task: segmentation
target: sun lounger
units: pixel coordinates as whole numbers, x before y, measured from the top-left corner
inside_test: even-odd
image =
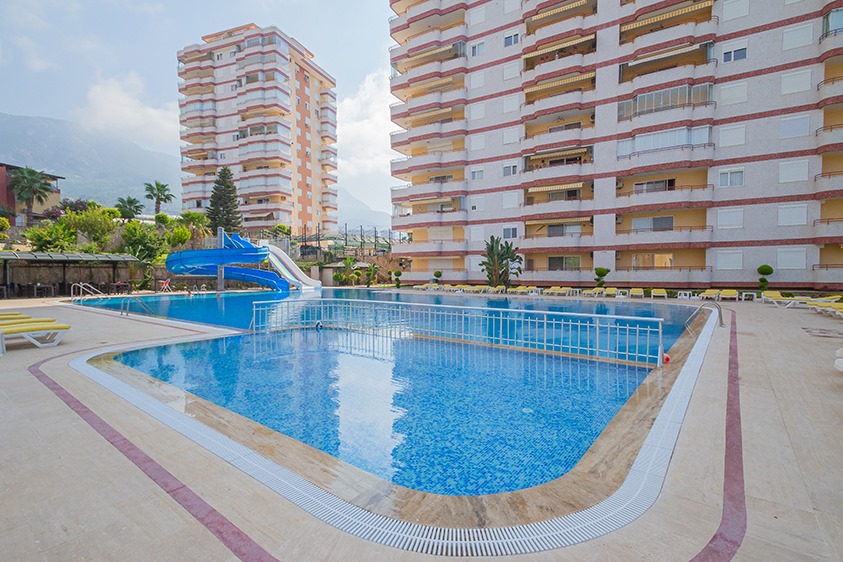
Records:
[[[486,291],[487,290],[487,286],[477,285],[473,286],[466,286],[465,291],[465,292],[474,293],[482,293]]]
[[[492,288],[489,288],[487,292],[497,294],[506,292],[506,286],[504,285],[499,285]]]
[[[721,290],[718,296],[717,300],[731,299],[738,300],[738,294],[736,290]]]
[[[4,312],[0,312],[0,316],[23,316],[22,312],[16,311],[2,311]]]
[[[6,352],[6,345],[7,339],[11,338],[20,337],[25,339],[40,348],[55,346],[61,341],[65,332],[71,328],[69,325],[56,323],[26,323],[0,327],[0,356]]]
[[[16,318],[0,318],[0,327],[13,325],[35,323],[56,322],[56,320],[51,318],[32,318],[27,316],[23,316]]]
[[[651,299],[657,298],[663,298],[667,299],[668,297],[667,292],[665,289],[659,288],[653,288],[651,291]]]
[[[778,291],[762,291],[761,298],[762,302],[772,303],[776,299],[784,299],[783,295]]]
[[[586,296],[597,297],[602,295],[604,291],[605,290],[601,287],[595,287],[595,288],[583,291],[581,295]]]
[[[699,295],[700,300],[712,299],[710,300],[717,300],[720,294],[720,290],[716,289],[708,289]]]
[[[632,288],[629,290],[629,294],[630,298],[643,298],[644,296],[644,289],[642,288]]]
[[[612,297],[616,298],[618,293],[618,288],[612,287],[608,287],[610,288],[605,288],[603,295],[605,297]]]
[[[558,286],[553,286],[543,290],[542,294],[545,295],[557,295],[562,294],[563,290],[563,288]],[[563,293],[567,295],[567,292]]]
[[[525,294],[529,293],[530,288],[522,285],[508,291],[511,293],[518,294]]]

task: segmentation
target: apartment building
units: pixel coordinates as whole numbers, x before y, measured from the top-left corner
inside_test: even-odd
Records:
[[[9,185],[13,172],[24,167],[0,162],[0,205],[15,214],[15,218],[9,221],[14,226],[27,226],[25,214],[26,206],[24,202],[18,201],[15,194]],[[46,179],[53,184],[53,188],[46,200],[42,202],[34,201],[32,210],[34,219],[43,218],[43,212],[59,204],[61,199],[61,192],[57,181],[65,177],[44,173],[42,172]]]
[[[827,0],[478,0],[392,0],[392,93],[401,101],[392,107],[392,120],[404,130],[392,134],[392,147],[406,156],[392,162],[392,174],[405,183],[392,189],[393,228],[412,234],[412,243],[400,250],[413,264],[402,281],[425,281],[438,269],[446,282],[484,281],[479,265],[487,239],[493,235],[512,241],[524,256],[522,282],[540,285],[593,285],[594,267],[611,268],[607,283],[620,286],[717,287],[757,287],[757,266],[769,263],[776,271],[769,279],[774,287],[843,288],[843,2]]]
[[[289,225],[294,233],[337,230],[336,151],[336,99],[334,79],[313,61],[314,55],[298,42],[273,26],[262,28],[253,23],[204,36],[201,44],[187,46],[178,52],[181,138],[186,144],[181,150],[183,171],[187,174],[182,180],[184,210],[204,211],[208,206],[217,171],[224,166],[231,168],[237,188],[244,229],[251,236],[281,224]]]

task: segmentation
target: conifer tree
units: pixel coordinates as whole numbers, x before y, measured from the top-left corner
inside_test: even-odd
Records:
[[[210,230],[215,233],[218,227],[222,227],[225,231],[230,233],[235,232],[239,233],[241,229],[241,216],[239,212],[236,187],[234,183],[232,173],[229,167],[221,168],[215,181],[210,200],[210,204],[206,213],[209,221]]]

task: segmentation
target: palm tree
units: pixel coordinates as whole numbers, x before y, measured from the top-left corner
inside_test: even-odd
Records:
[[[488,285],[492,287],[496,287],[502,285],[509,287],[511,281],[511,277],[520,275],[522,271],[521,265],[523,257],[517,254],[518,249],[513,246],[511,242],[501,242],[501,239],[492,235],[486,243],[486,250],[484,256],[484,260],[480,262],[481,269],[486,273]]]
[[[168,184],[163,184],[156,180],[154,183],[144,183],[146,193],[145,197],[150,200],[154,201],[155,206],[154,209],[156,215],[160,213],[161,205],[163,203],[169,203],[173,201],[175,197],[170,191]]]
[[[342,273],[344,281],[349,285],[353,285],[358,277],[357,276],[356,267],[356,263],[353,257],[349,256],[344,259],[342,263],[343,268]]]
[[[189,230],[191,235],[190,244],[192,249],[197,249],[201,248],[205,238],[209,237],[212,234],[209,228],[209,218],[202,213],[191,211],[184,211],[177,220],[177,224],[184,226]]]
[[[136,198],[130,196],[125,198],[118,198],[115,207],[120,211],[122,219],[133,219],[143,211],[144,205]]]
[[[48,177],[44,173],[27,167],[11,171],[11,180],[9,183],[9,187],[14,194],[16,200],[25,204],[26,224],[31,226],[32,220],[33,206],[36,201],[42,204],[46,201],[53,190],[53,186]]]

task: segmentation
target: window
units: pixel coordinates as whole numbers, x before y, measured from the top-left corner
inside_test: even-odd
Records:
[[[683,85],[638,95],[630,100],[623,101],[618,103],[618,120],[628,119],[636,115],[646,114],[683,106],[689,103],[696,104],[711,102],[713,85],[708,83],[691,86]]]
[[[477,169],[472,169],[470,172],[470,178],[472,181],[483,180],[484,178],[484,170],[483,168],[479,168]]]
[[[710,143],[711,126],[701,126],[703,127],[669,129],[652,133],[639,134],[631,139],[625,139],[617,141],[617,155],[621,157],[636,152],[665,149],[688,145],[698,145]]]
[[[660,217],[651,217],[633,218],[632,223],[632,231],[672,231],[674,228],[674,216],[662,216]]]
[[[729,105],[747,102],[748,85],[746,81],[722,85],[720,88],[720,103],[723,105]]]
[[[779,183],[783,183],[808,180],[809,172],[809,164],[808,160],[787,160],[779,162]]]
[[[515,127],[503,129],[502,134],[503,144],[513,144],[518,143],[520,135],[519,128]]]
[[[504,36],[504,47],[507,47],[518,44],[518,37],[519,39],[518,33],[514,33],[509,35]]]
[[[485,84],[485,75],[484,70],[476,73],[469,75],[469,88],[474,89],[483,87]]]
[[[503,174],[505,177],[508,176],[512,176],[517,174],[518,170],[518,166],[516,165],[507,165],[503,167]]]
[[[508,96],[503,98],[502,103],[502,109],[503,113],[507,113],[517,111],[519,107],[519,103],[518,96]]]
[[[778,226],[807,225],[807,204],[801,203],[803,204],[790,204],[778,206]]]
[[[788,117],[784,117],[780,119],[780,138],[782,139],[808,136],[809,132],[810,121],[808,113],[807,114]]]
[[[469,108],[469,120],[477,120],[485,118],[485,104],[482,102],[470,105]]]
[[[674,257],[672,253],[657,254],[653,253],[641,253],[637,254],[633,254],[631,264],[633,270],[643,270],[666,269],[672,268],[674,264]]]
[[[511,62],[503,65],[503,80],[510,80],[516,78],[520,75],[520,66],[518,62]]]
[[[504,228],[503,229],[503,238],[506,239],[510,239],[517,238],[517,227],[506,227]]]
[[[813,44],[813,24],[809,23],[794,26],[783,29],[782,34],[783,38],[782,49],[787,50],[807,46]]]
[[[570,236],[577,235],[581,233],[582,228],[581,224],[559,224],[555,225],[548,225],[547,230],[547,237]]]
[[[823,28],[822,30],[824,35],[837,30],[843,29],[843,9],[838,8],[832,10],[823,17]]]
[[[749,15],[749,0],[724,0],[723,5],[723,20],[726,21]]]
[[[223,56],[223,54],[222,53],[218,53],[217,55],[216,53],[216,60],[222,60]]]
[[[468,17],[469,25],[474,25],[485,22],[485,6],[481,6],[479,7],[468,11]]]
[[[739,40],[726,43],[723,46],[723,62],[730,62],[745,59],[747,58],[747,52],[748,44],[747,40]]]
[[[468,137],[469,145],[469,151],[485,150],[485,134],[481,133],[482,134],[472,135]]]
[[[715,257],[716,255],[716,269],[721,270],[739,270],[743,269],[743,250],[716,250]]]
[[[229,52],[229,54],[230,58],[234,58],[236,56],[236,52],[237,51],[233,50]]]
[[[633,188],[633,193],[642,193],[653,192],[672,191],[675,187],[675,181],[674,177],[669,179],[655,180],[651,181],[634,183]]]
[[[719,177],[718,186],[721,188],[736,187],[740,187],[744,186],[744,173],[743,169],[733,169],[731,170],[721,170],[719,173]]]
[[[471,46],[470,52],[472,57],[475,57],[483,55],[485,51],[485,42],[479,42]]]
[[[581,266],[581,260],[580,256],[550,256],[548,259],[548,270],[555,271],[579,271]]]
[[[811,73],[810,69],[781,74],[781,94],[784,95],[812,90]]]
[[[738,208],[736,209],[717,209],[717,229],[732,229],[743,228],[743,208]]]
[[[720,128],[720,141],[719,145],[722,147],[736,146],[745,144],[746,140],[746,129],[745,125],[735,125],[733,126],[725,126]]]
[[[502,207],[506,209],[517,208],[519,201],[517,193],[507,192],[508,193],[503,193],[501,199],[502,203]]]
[[[803,270],[807,268],[807,253],[806,248],[779,248],[777,251],[777,269],[784,270]]]

